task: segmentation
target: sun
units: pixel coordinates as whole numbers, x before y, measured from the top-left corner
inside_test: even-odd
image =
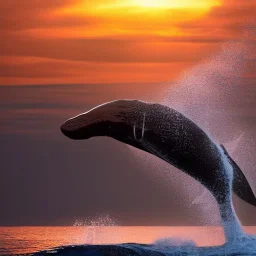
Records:
[[[220,4],[218,0],[131,0],[131,2],[130,2],[132,5],[141,7],[146,8],[208,8],[212,6]]]
[[[160,7],[167,7],[170,3],[170,1],[166,0],[134,0],[133,3],[135,5],[143,7],[150,7],[154,8],[155,6],[155,8]]]
[[[100,0],[95,0],[95,4],[91,4],[86,0],[75,0],[78,1],[75,5],[63,8],[58,13],[65,14],[82,14],[84,15],[88,13],[93,14],[104,15],[112,13],[113,14],[119,13],[121,15],[127,16],[128,14],[141,12],[142,13],[151,13],[158,14],[164,11],[172,9],[188,9],[189,13],[194,12],[200,13],[206,12],[215,6],[220,6],[223,0]]]

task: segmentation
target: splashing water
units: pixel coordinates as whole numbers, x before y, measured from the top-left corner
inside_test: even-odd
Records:
[[[225,43],[222,47],[221,51],[205,61],[185,72],[178,81],[170,86],[165,86],[163,95],[166,95],[158,102],[180,111],[191,119],[204,129],[215,141],[226,144],[229,151],[234,152],[239,145],[241,141],[246,135],[246,131],[243,127],[236,123],[232,117],[236,111],[233,106],[237,99],[237,87],[243,84],[242,74],[246,71],[246,66],[249,57],[254,49],[252,41],[245,37],[240,40]],[[220,217],[216,202],[212,195],[200,184],[194,181],[181,172],[175,172],[175,168],[149,154],[142,152],[131,147],[131,151],[136,157],[140,165],[147,171],[151,169],[159,181],[172,188],[179,184],[178,192],[182,193],[181,197],[187,197],[186,203],[190,203],[191,210],[196,212],[203,224],[213,225],[220,224]],[[255,245],[255,239],[244,234],[239,240],[246,240],[246,244],[251,242]],[[233,223],[222,223],[226,229],[231,229],[234,233]],[[235,213],[232,218],[237,219]]]
[[[87,244],[96,244],[94,243],[100,244],[105,243],[104,238],[105,227],[113,227],[118,226],[117,221],[112,218],[107,214],[104,215],[101,215],[98,217],[90,219],[84,219],[80,218],[75,221],[73,225],[74,226],[83,226],[87,227],[85,237],[86,235],[85,242]],[[115,240],[115,236],[117,236],[118,235],[114,232],[110,232],[111,236],[111,239]],[[109,229],[108,232],[109,234]]]

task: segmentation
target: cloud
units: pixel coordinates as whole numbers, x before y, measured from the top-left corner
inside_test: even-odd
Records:
[[[123,83],[125,77],[126,82],[151,82],[168,80],[176,76],[185,68],[191,66],[190,62],[166,63],[106,63],[73,61],[53,60],[49,59],[43,60],[36,58],[35,63],[26,63],[22,64],[23,56],[14,59],[19,63],[17,64],[12,62],[7,64],[0,65],[0,84],[6,85],[7,84],[47,84],[56,83],[63,84],[72,83],[70,84],[87,82],[95,83],[103,81],[106,83]],[[114,75],[109,73],[114,71]]]
[[[46,58],[67,60],[86,61],[109,62],[123,62],[127,63],[136,62],[169,62],[192,61],[200,60],[209,50],[209,46],[204,44],[198,45],[191,45],[184,43],[175,44],[170,41],[168,42],[159,40],[145,41],[134,39],[125,38],[125,39],[108,38],[64,39],[46,39],[42,38],[38,39],[31,37],[24,37],[14,36],[7,44],[1,47],[0,54],[2,56],[27,56],[42,57]]]
[[[224,1],[223,5],[215,7],[211,9],[207,16],[202,19],[194,21],[187,22],[187,21],[179,23],[178,27],[187,31],[201,33],[213,34],[216,36],[219,34],[225,34],[232,37],[238,37],[242,33],[244,28],[249,24],[255,24],[255,19],[256,5],[255,1],[240,1],[230,0],[232,1],[226,0],[228,1]]]
[[[99,28],[101,30],[105,28],[116,27],[119,31],[124,30],[152,30],[167,29],[186,17],[186,19],[192,19],[201,15],[203,15],[200,12],[190,8],[182,9],[184,8],[170,9],[145,13],[145,11],[132,7],[118,7],[106,9],[105,13],[96,11],[98,6],[103,3],[106,4],[113,4],[113,1],[96,1],[88,3],[77,0],[67,0],[61,1],[57,0],[43,1],[21,0],[17,5],[17,1],[12,0],[10,1],[0,1],[0,13],[2,21],[0,25],[1,30],[8,31],[24,30],[34,28],[61,28],[78,27],[87,28],[88,25],[94,25],[94,29]]]
[[[234,1],[225,0],[222,6],[214,7],[207,13],[202,13],[198,10],[182,9],[167,9],[162,13],[154,12],[142,13],[132,9],[122,8],[118,11],[96,12],[95,6],[104,3],[113,4],[113,0],[105,1],[84,2],[84,11],[79,13],[73,12],[82,2],[78,0],[57,0],[41,1],[23,0],[18,3],[14,0],[6,1],[0,0],[0,14],[3,21],[0,25],[1,40],[0,45],[0,83],[4,84],[17,83],[62,83],[73,82],[77,83],[90,82],[101,82],[105,79],[110,82],[131,81],[131,79],[141,81],[174,78],[181,69],[173,68],[174,65],[186,67],[192,65],[218,50],[222,42],[240,37],[242,29],[248,19],[253,18],[256,5],[253,1],[244,1],[238,4]],[[19,64],[14,61],[1,61],[7,59],[19,58]],[[30,58],[41,60],[36,62],[26,62]],[[172,67],[161,69],[161,64]]]

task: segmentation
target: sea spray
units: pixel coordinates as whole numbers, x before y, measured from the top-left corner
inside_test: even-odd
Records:
[[[248,53],[252,53],[252,41],[244,37],[240,40],[232,41],[223,44],[221,51],[210,58],[189,70],[185,71],[181,78],[169,87],[164,86],[165,96],[158,102],[172,108],[176,109],[186,115],[202,127],[211,136],[220,143],[227,143],[228,150],[234,152],[243,138],[246,134],[244,128],[234,124],[234,120],[231,116],[232,112],[232,104],[237,100],[236,87],[241,85],[243,81],[242,76],[246,69],[246,65],[248,61]],[[183,175],[178,175],[172,171],[173,167],[167,166],[163,161],[132,148],[132,153],[137,156],[139,161],[145,170],[153,170],[156,176],[170,187],[179,184],[179,189],[183,190],[183,194],[189,198],[191,210],[198,213],[203,224],[220,224],[219,212],[214,199],[208,191],[196,182],[191,183],[191,179],[187,177],[184,179]],[[241,238],[242,234],[238,219],[233,210],[233,204],[232,206],[231,223],[227,222],[223,223],[227,236],[227,240],[236,233],[239,234],[238,240]],[[248,236],[244,235],[245,239]]]
[[[105,239],[104,233],[106,229],[107,228],[113,227],[117,227],[118,225],[116,220],[111,217],[107,214],[103,214],[103,215],[89,219],[78,218],[74,223],[73,226],[82,226],[86,227],[84,243],[87,244],[106,244],[107,241]],[[111,241],[113,241],[113,243],[118,236],[118,235],[115,228],[115,232],[110,232],[108,228],[108,235],[109,233],[111,237]]]
[[[222,143],[227,142],[229,150],[233,151],[238,147],[242,137],[246,133],[243,129],[236,125],[230,115],[232,109],[229,102],[235,100],[237,96],[234,92],[234,88],[241,85],[242,81],[240,78],[245,71],[250,43],[246,38],[225,43],[222,47],[221,51],[194,67],[184,72],[178,81],[172,83],[169,87],[165,85],[163,89],[165,91],[164,96],[159,102],[183,113],[198,124],[212,136],[216,140]],[[157,178],[170,187],[175,187],[175,184],[179,184],[179,189],[177,193],[183,193],[175,197],[187,198],[186,203],[190,202],[191,211],[197,213],[202,224],[209,224],[213,225],[220,224],[220,220],[217,206],[213,197],[204,187],[195,182],[191,182],[191,178],[179,173],[175,172],[173,167],[169,166],[161,160],[154,157],[138,150],[132,149],[133,154],[137,156],[138,160],[145,170],[152,170]]]

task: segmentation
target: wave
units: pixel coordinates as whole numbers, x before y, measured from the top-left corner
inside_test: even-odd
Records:
[[[256,256],[256,237],[247,235],[235,242],[219,246],[205,247],[197,247],[194,241],[180,239],[178,238],[166,238],[160,239],[156,241],[152,244],[140,244],[132,243],[113,245],[80,245],[60,247],[32,254],[27,254],[27,256],[62,255],[72,255],[76,256],[80,255],[93,256],[207,256]]]

